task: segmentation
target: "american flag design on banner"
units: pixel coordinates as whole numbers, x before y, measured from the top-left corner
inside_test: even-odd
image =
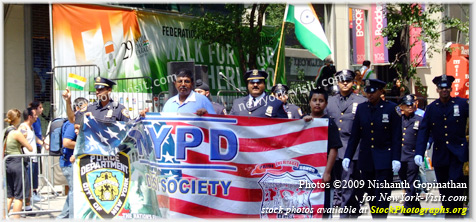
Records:
[[[91,151],[97,154],[110,155],[114,152],[126,152],[131,158],[131,184],[126,206],[119,216],[123,218],[309,218],[319,218],[323,215],[316,210],[324,207],[324,189],[321,183],[327,160],[328,119],[319,119],[306,123],[302,120],[255,118],[232,116],[208,115],[200,117],[193,114],[148,113],[142,120],[123,125],[111,124],[107,127],[97,126],[91,123],[91,118],[84,127],[85,145],[80,152]],[[116,138],[108,130],[120,130]],[[99,132],[104,138],[98,147]],[[303,184],[318,184],[312,188]],[[126,129],[128,133],[122,134]]]

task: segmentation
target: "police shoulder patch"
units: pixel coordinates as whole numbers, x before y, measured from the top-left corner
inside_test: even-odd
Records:
[[[398,115],[401,116],[402,116],[402,111],[400,107],[401,106],[395,106],[395,110]]]
[[[129,113],[130,112],[126,109],[128,108],[123,108],[121,112],[125,117],[130,118]]]

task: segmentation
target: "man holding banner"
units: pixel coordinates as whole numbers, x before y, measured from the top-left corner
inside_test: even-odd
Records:
[[[233,105],[229,115],[246,116],[280,118],[286,118],[288,117],[283,107],[283,103],[275,97],[269,95],[264,92],[265,86],[265,80],[269,74],[264,71],[253,69],[255,70],[250,70],[245,73],[244,78],[247,84],[249,95],[244,97],[238,98],[233,101]]]
[[[190,113],[195,113],[198,115],[202,115],[206,113],[212,114],[216,114],[212,104],[207,97],[193,91],[194,80],[192,74],[190,70],[185,69],[178,72],[174,85],[178,92],[178,94],[170,98],[165,104],[162,112]]]

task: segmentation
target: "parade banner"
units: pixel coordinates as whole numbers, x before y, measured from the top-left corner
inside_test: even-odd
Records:
[[[460,96],[458,97],[469,99],[469,45],[455,44],[450,45],[451,52],[447,52],[446,61],[446,74],[454,77],[455,79],[453,83],[453,89],[451,92],[451,96]]]
[[[385,14],[384,16],[386,6],[383,4],[372,4],[371,8],[372,28],[372,36],[373,60],[374,64],[384,63],[388,63],[388,50],[386,46],[387,42],[387,37],[382,37],[382,29],[387,26],[387,20]],[[378,47],[376,43],[381,43]]]
[[[419,68],[420,67],[426,66],[426,45],[424,41],[419,39],[421,35],[422,29],[423,28],[419,27],[410,26],[409,35],[410,33],[410,45],[413,46],[410,50],[410,59],[413,64],[418,64]],[[420,4],[421,7],[421,11],[425,11],[425,7],[424,4]],[[420,8],[420,7],[414,7],[416,8]]]
[[[307,124],[302,120],[297,120],[211,115],[200,117],[193,114],[182,114],[148,113],[146,117],[133,123],[98,123],[95,118],[87,117],[78,137],[75,153],[77,160],[75,164],[75,219],[112,218],[132,219],[179,218],[321,218],[324,201],[324,187],[330,185],[321,183],[327,160],[327,141],[328,119],[315,119]]]
[[[353,49],[353,60],[354,64],[362,64],[362,63],[365,59],[366,54],[365,39],[365,11],[361,9],[352,9],[353,21],[352,31]]]
[[[167,62],[193,62],[197,65],[206,65],[208,69],[208,75],[210,90],[213,96],[220,90],[234,90],[218,75],[221,71],[231,83],[242,90],[246,89],[239,66],[238,51],[229,45],[207,45],[197,38],[190,27],[194,17],[173,13],[157,13],[113,7],[97,5],[52,4],[52,28],[54,59],[54,67],[77,67],[83,65],[98,65],[101,77],[113,79],[143,78],[136,81],[127,81],[127,84],[119,84],[113,88],[112,98],[128,108],[132,117],[136,117],[138,112],[147,107],[152,110],[153,95],[168,90],[168,84],[174,80],[172,71],[167,70]],[[280,29],[275,27],[263,27],[261,34],[261,40],[264,46],[260,50],[261,54],[257,57],[258,68],[267,71],[272,79],[273,78],[280,35]],[[72,98],[84,97],[91,102],[96,102],[94,84],[96,73],[88,73],[89,69],[80,69],[75,75],[81,76],[87,79],[85,90],[70,89]],[[66,116],[65,105],[61,95],[67,86],[67,76],[63,77],[59,76],[56,72],[54,84],[55,117]],[[286,83],[284,62],[281,62],[277,74],[277,83]],[[267,81],[267,88],[271,89],[273,81]],[[284,50],[280,57],[284,61]]]
[[[119,87],[118,91],[124,91],[131,87],[140,92],[148,92],[147,88],[151,87],[154,94],[168,90],[168,79],[167,63],[181,61],[193,62],[197,65],[208,65],[209,85],[213,94],[222,89],[233,90],[218,76],[221,71],[233,84],[244,90],[245,86],[239,67],[238,51],[229,45],[207,45],[195,38],[195,34],[190,27],[191,22],[196,18],[174,13],[157,13],[128,9],[95,5],[53,4],[52,11],[54,66],[70,66],[90,64],[94,64],[100,67],[101,76],[109,78],[147,77],[153,78],[153,86],[141,87],[131,86]],[[274,72],[280,34],[280,29],[273,27],[263,27],[261,40],[265,46],[260,50],[261,54],[257,58],[258,68],[267,71],[273,80]],[[285,83],[284,68],[279,68],[277,76],[280,83]],[[66,83],[59,82],[57,89],[64,90]],[[271,88],[272,81],[268,81],[268,88]],[[285,53],[280,53],[283,58]]]

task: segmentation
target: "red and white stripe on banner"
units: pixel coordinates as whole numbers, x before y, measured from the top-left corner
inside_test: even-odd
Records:
[[[168,183],[164,183],[156,193],[161,210],[168,212],[164,216],[170,218],[264,218],[283,217],[277,214],[261,214],[264,208],[312,208],[312,214],[293,214],[293,218],[308,217],[321,218],[321,214],[317,213],[317,209],[323,207],[324,201],[324,188],[300,189],[295,186],[304,179],[316,184],[321,183],[321,176],[327,163],[327,141],[328,119],[319,119],[306,123],[302,120],[255,118],[232,116],[218,116],[214,115],[211,120],[218,118],[236,119],[236,124],[208,121],[179,121],[167,121],[166,124],[174,127],[171,133],[175,139],[177,126],[183,126],[198,127],[203,133],[203,142],[197,147],[186,149],[186,160],[180,162],[180,166],[193,166],[197,165],[216,166],[226,166],[237,170],[182,168],[182,178],[175,177],[171,186],[178,186],[177,192],[169,192]],[[239,146],[237,155],[230,161],[216,161],[210,160],[210,146],[209,135],[212,128],[225,128],[235,133]],[[226,144],[223,140],[219,147],[224,153],[227,149]],[[153,123],[163,117],[158,116],[146,119]],[[304,169],[316,168],[319,176]],[[205,194],[196,194],[200,188]]]

